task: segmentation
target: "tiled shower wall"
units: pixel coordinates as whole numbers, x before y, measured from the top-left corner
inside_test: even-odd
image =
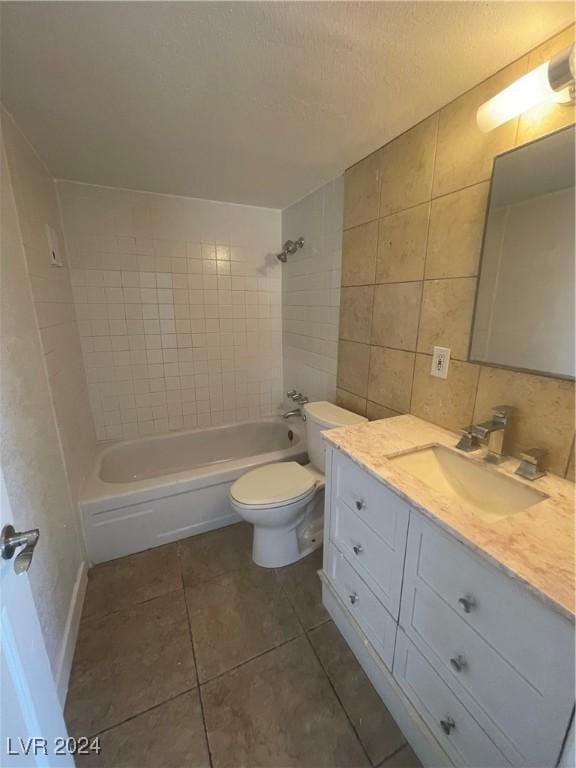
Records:
[[[280,212],[275,210],[106,188],[70,182],[58,182],[74,297],[94,423],[99,440],[130,438],[175,430],[222,424],[275,413],[282,398],[281,268],[274,256],[280,245]]]
[[[336,373],[342,232],[343,181],[340,176],[286,209],[282,212],[282,241],[304,237],[304,248],[288,258],[287,264],[282,265],[284,385],[285,390],[294,388],[307,394],[310,400],[336,400]]]
[[[489,133],[481,134],[474,120],[478,106],[520,76],[574,42],[574,26],[528,54],[434,114],[345,172],[345,185],[342,286],[338,359],[338,402],[374,419],[408,412],[453,430],[490,416],[492,406],[506,402],[516,408],[511,437],[513,451],[539,446],[548,449],[550,471],[574,477],[574,382],[472,364],[467,359],[485,213],[494,156],[574,122],[574,109],[564,106],[539,107]],[[432,347],[438,345],[451,348],[452,359],[446,381],[430,375]]]

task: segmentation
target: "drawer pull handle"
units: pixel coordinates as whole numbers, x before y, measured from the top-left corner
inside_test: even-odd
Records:
[[[357,544],[352,546],[355,555],[360,555],[364,550],[362,545],[361,544]]]
[[[455,721],[449,716],[445,719],[440,721],[440,725],[442,729],[446,735],[450,735],[451,731],[456,727]]]
[[[474,597],[467,595],[467,596],[459,598],[458,602],[462,607],[465,613],[470,613],[472,609],[476,606],[476,601]]]
[[[458,673],[459,673],[468,665],[465,659],[462,655],[458,654],[457,656],[450,658],[450,663],[453,669]]]
[[[365,503],[363,500],[359,499],[357,501],[356,499],[355,505],[357,510],[360,511],[365,507]]]
[[[350,594],[349,596],[349,600],[352,605],[353,605],[359,601],[359,598],[358,594],[354,592],[355,593]]]

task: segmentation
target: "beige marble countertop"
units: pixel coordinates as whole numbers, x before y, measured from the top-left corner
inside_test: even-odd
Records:
[[[550,474],[536,481],[525,481],[514,475],[515,479],[543,492],[549,497],[531,507],[495,521],[484,520],[465,504],[434,491],[415,477],[396,467],[386,458],[412,449],[438,443],[454,449],[458,435],[411,415],[407,415],[331,430],[324,434],[326,441],[339,449],[386,486],[390,487],[422,513],[512,576],[521,581],[535,594],[573,621],[575,608],[574,487],[572,482]],[[518,459],[509,459],[496,467],[490,466],[491,471],[512,475],[518,464]],[[484,449],[463,455],[471,461],[483,463],[485,453]]]

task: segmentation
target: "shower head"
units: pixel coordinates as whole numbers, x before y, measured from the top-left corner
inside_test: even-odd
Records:
[[[304,238],[300,236],[296,241],[288,240],[284,243],[282,253],[277,254],[276,258],[282,263],[286,263],[288,255],[292,255],[302,248],[304,244]]]

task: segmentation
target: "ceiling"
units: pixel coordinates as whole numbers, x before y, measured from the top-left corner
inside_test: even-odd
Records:
[[[404,2],[2,2],[2,100],[56,177],[113,186],[282,208],[314,189],[481,80],[572,22],[573,3],[537,2]]]

